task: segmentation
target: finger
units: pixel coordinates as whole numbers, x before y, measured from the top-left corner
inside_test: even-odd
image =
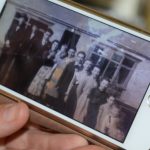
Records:
[[[22,133],[24,134],[14,136],[11,140],[10,138],[8,142],[7,140],[7,145],[5,146],[9,148],[20,149],[26,149],[47,150],[51,149],[52,150],[70,150],[75,148],[84,146],[88,144],[86,140],[81,137],[77,135],[73,135],[55,134],[51,134],[44,132],[35,130],[31,131],[33,130]]]
[[[90,145],[88,146],[83,147],[72,149],[73,150],[107,150],[105,149],[94,145]]]
[[[29,117],[29,110],[27,106],[25,104],[21,103],[12,103],[14,104],[9,104],[1,105],[0,108],[0,138],[9,136],[10,135],[14,133],[21,128],[22,128],[27,121]]]

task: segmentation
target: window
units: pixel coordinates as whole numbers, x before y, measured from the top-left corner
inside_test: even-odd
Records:
[[[105,78],[113,79],[113,75],[114,76],[116,71],[118,67],[118,64],[113,62],[110,62],[108,66],[103,75],[104,79]]]
[[[93,51],[90,58],[93,62],[94,64],[99,66],[101,70],[101,78],[106,78],[110,79],[111,83],[123,89],[125,89],[127,85],[128,81],[129,81],[136,66],[139,61],[139,60],[131,56],[119,51],[115,51],[113,52],[111,57],[104,56],[100,54],[95,51]]]

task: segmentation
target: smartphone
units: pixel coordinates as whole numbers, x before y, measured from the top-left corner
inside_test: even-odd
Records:
[[[150,109],[150,39],[149,34],[141,30],[119,22],[111,18],[98,13],[73,2],[68,1],[50,0],[8,0],[1,14],[0,23],[0,93],[14,100],[20,100],[27,103],[33,110],[52,119],[57,122],[85,136],[93,142],[98,143],[102,143],[114,149],[141,150],[148,150],[150,147],[149,141],[150,135],[148,131],[150,126],[150,119],[149,117]],[[0,3],[2,8],[5,3]]]

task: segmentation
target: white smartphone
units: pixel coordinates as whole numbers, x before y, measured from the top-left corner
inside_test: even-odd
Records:
[[[118,22],[110,18],[97,13],[72,2],[55,0],[8,0],[2,12],[0,20],[0,92],[15,99],[19,99],[33,106],[32,108],[50,115],[49,116],[53,119],[97,142],[102,142],[107,145],[111,145],[115,149],[140,150],[146,150],[150,149],[150,136],[149,132],[150,124],[150,86],[150,36],[145,32]],[[2,10],[5,1],[0,1],[0,10]]]

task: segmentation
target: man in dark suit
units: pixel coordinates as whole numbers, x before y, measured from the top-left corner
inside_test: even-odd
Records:
[[[76,56],[76,57],[75,61],[69,63],[64,70],[62,75],[57,85],[58,88],[59,98],[58,98],[60,103],[60,107],[61,109],[61,104],[67,103],[65,104],[66,106],[67,113],[71,114],[72,113],[68,110],[73,111],[72,107],[74,107],[74,103],[76,103],[76,102],[69,100],[68,99],[66,103],[65,100],[65,98],[66,100],[68,96],[66,92],[72,79],[74,75],[75,71],[77,71],[77,72],[82,70],[83,68],[83,64],[85,60],[86,55],[85,52],[79,51]],[[61,111],[64,112],[64,110]]]
[[[51,47],[51,43],[49,40],[50,37],[52,36],[53,32],[52,30],[48,30],[43,33],[42,37],[39,36],[39,32],[37,31],[36,26],[33,26],[31,32],[31,34],[29,34],[28,39],[26,42],[24,47],[23,47],[22,51],[24,51],[24,55],[20,55],[23,57],[21,59],[17,59],[18,61],[21,60],[23,65],[23,69],[22,73],[21,73],[23,77],[22,78],[20,81],[20,84],[18,84],[17,89],[17,91],[24,92],[25,92],[33,78],[40,68],[44,63],[44,59],[43,56],[44,52],[49,50]]]
[[[17,19],[19,20],[14,20],[10,28],[7,33],[5,38],[5,42],[0,59],[0,70],[1,74],[0,79],[1,83],[8,85],[7,84],[7,80],[10,76],[10,71],[14,65],[14,60],[18,52],[22,46],[24,39],[24,35],[26,26],[26,22],[28,19],[26,15],[25,14],[21,14],[20,18]]]
[[[28,74],[26,74],[26,76],[24,80],[26,80],[26,84],[25,88],[27,89],[27,88],[34,77],[42,65],[44,65],[45,61],[45,57],[44,59],[43,54],[51,48],[51,44],[49,40],[50,36],[51,37],[53,33],[53,31],[49,29],[50,30],[48,30],[43,33],[42,40],[41,38],[39,42],[36,41],[36,39],[30,47],[29,47],[27,59],[26,58],[25,72],[28,72]]]
[[[65,93],[66,92],[69,85],[73,77],[75,71],[81,71],[83,67],[83,64],[85,60],[86,54],[83,52],[78,52],[76,56],[76,60],[72,62],[71,62],[66,66],[60,79],[59,80],[58,84],[57,85],[60,96],[61,95],[60,97],[64,96],[63,97],[64,99]]]
[[[32,59],[30,58],[32,55],[32,51],[31,47],[32,48],[34,44],[39,43],[41,40],[38,33],[39,33],[38,28],[36,25],[32,25],[34,26],[29,26],[26,28],[24,41],[21,47],[17,53],[17,55],[15,57],[14,67],[12,71],[13,76],[15,76],[16,80],[14,84],[13,83],[15,90],[22,92],[24,91],[27,85],[26,85],[28,80],[27,76],[24,75],[26,74],[28,69],[27,67],[27,63],[29,59]]]

